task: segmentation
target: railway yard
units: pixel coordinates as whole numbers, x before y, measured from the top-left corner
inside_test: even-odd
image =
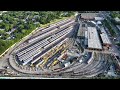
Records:
[[[75,18],[71,18],[63,20],[44,28],[38,28],[37,33],[35,33],[29,38],[23,42],[21,43],[15,48],[13,50],[9,55],[9,56],[5,62],[2,62],[6,64],[2,67],[6,67],[6,68],[2,75],[6,72],[7,72],[6,76],[12,76],[17,77],[15,76],[22,77],[29,77],[50,78],[89,78],[99,76],[97,75],[102,74],[106,75],[106,72],[108,72],[113,61],[115,60],[114,55],[111,50],[112,47],[111,42],[106,32],[106,31],[102,25],[96,27],[90,20],[82,19],[78,16]],[[101,29],[97,28],[101,27]]]

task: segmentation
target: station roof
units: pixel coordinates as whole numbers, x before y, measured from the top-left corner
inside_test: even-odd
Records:
[[[95,16],[96,18],[97,13],[81,13],[81,17],[85,19],[94,19]]]
[[[105,19],[101,17],[95,17],[95,20],[100,20],[100,21]]]
[[[101,29],[102,34],[100,34],[100,35],[102,39],[103,43],[107,44],[111,44],[111,43],[110,39],[109,39],[107,34],[103,26]]]
[[[88,48],[98,49],[102,49],[102,46],[99,38],[98,33],[96,29],[96,27],[88,27]]]

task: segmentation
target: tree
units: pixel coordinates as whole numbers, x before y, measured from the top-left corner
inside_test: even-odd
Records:
[[[18,30],[20,30],[20,32],[23,28],[24,30],[24,24],[23,26],[22,24],[18,26]]]
[[[46,24],[46,17],[42,17],[41,19],[40,17],[40,23],[42,24]]]
[[[3,37],[2,35],[1,39],[5,40],[11,35],[6,34],[8,33],[3,33]]]
[[[13,24],[10,24],[9,27],[10,30],[13,29]]]
[[[1,23],[0,24],[0,28],[5,28],[5,23],[3,22]]]
[[[25,34],[26,30],[24,29],[22,29],[22,33]]]
[[[5,27],[5,31],[8,32],[9,30],[9,24],[6,24]]]

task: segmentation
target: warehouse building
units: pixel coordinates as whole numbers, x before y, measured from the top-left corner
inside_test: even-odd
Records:
[[[88,27],[88,34],[87,32],[88,36],[88,49],[93,50],[100,50],[101,52],[102,48],[101,42],[96,28],[97,27]]]
[[[80,25],[77,33],[77,37],[81,38],[79,39],[84,39],[85,33],[85,32],[87,29],[87,24],[83,23],[80,24],[82,25]]]
[[[103,21],[105,19],[102,17],[95,17],[95,21]]]
[[[92,20],[96,17],[98,13],[95,13],[90,12],[86,13],[81,13],[81,18],[87,20]]]
[[[102,41],[103,46],[107,47],[109,49],[111,46],[111,42],[104,28],[105,27],[101,27],[101,34],[100,34]]]

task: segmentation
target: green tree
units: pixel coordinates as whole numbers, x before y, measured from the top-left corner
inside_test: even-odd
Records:
[[[5,31],[8,32],[9,30],[9,24],[6,24],[5,27]]]

